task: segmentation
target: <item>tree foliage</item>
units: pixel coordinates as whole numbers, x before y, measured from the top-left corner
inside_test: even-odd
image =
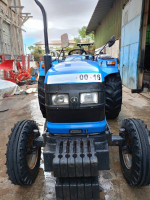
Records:
[[[78,34],[80,34],[78,36],[74,38],[75,43],[75,47],[78,43],[81,43],[83,41],[88,43],[89,42],[94,41],[94,35],[95,34],[91,33],[88,35],[86,35],[86,31],[87,27],[85,26],[82,27],[82,28],[78,30]]]
[[[33,55],[36,62],[40,62],[40,57],[44,55],[44,50],[39,46],[31,46],[27,48],[31,51],[31,55]]]
[[[79,36],[74,38],[75,44],[81,43],[81,38]]]
[[[80,38],[86,42],[90,42],[92,40],[93,42],[94,38],[94,34],[92,33],[88,35],[87,36],[86,31],[87,27],[85,26],[83,26],[80,30],[79,28],[79,32],[78,30]]]

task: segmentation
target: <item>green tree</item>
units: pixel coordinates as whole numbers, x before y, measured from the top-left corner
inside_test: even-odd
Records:
[[[92,40],[93,42],[94,38],[94,34],[92,33],[91,32],[88,36],[86,33],[86,31],[87,27],[85,26],[84,25],[81,29],[80,28],[78,32],[79,34],[79,38],[80,36],[81,40],[84,40],[86,42],[90,42]]]
[[[86,31],[87,27],[85,26],[82,27],[82,28],[78,30],[78,34],[80,34],[78,36],[74,38],[75,43],[74,47],[77,47],[77,44],[82,42],[83,41],[87,43],[89,42],[93,42],[94,40],[94,34],[92,33],[88,35],[86,35]]]
[[[31,51],[31,55],[33,55],[36,62],[40,62],[40,57],[44,55],[44,50],[39,46],[30,46],[27,48]]]
[[[71,52],[72,48],[68,46],[68,47],[65,48],[67,55],[69,52],[70,50]]]
[[[79,36],[74,38],[75,43],[74,47],[76,47],[78,43],[81,43],[81,38]]]
[[[34,46],[29,46],[28,48],[31,52],[34,48]]]

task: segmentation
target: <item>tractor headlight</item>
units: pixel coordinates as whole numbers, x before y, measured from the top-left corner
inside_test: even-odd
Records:
[[[52,105],[68,105],[69,103],[69,98],[68,94],[53,94],[52,97]]]
[[[90,93],[81,93],[80,96],[80,103],[83,104],[97,104],[98,102],[98,92],[94,92]]]

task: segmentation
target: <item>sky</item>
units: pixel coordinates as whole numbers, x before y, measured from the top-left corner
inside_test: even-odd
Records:
[[[83,26],[87,26],[90,20],[98,1],[99,0],[40,0],[40,1],[44,6],[46,10],[47,14],[48,22],[48,29],[49,41],[54,40],[59,40],[62,34],[67,33],[68,33],[69,37],[69,39],[72,39],[78,35],[78,30]],[[29,45],[30,46],[37,42],[42,41],[44,41],[43,30],[43,24],[41,11],[40,11],[39,7],[35,4],[34,0],[21,0],[22,6],[24,6],[24,8],[22,12],[30,13],[34,17],[32,18],[31,18],[26,22],[22,28],[26,30],[23,34],[24,45],[27,50]]]

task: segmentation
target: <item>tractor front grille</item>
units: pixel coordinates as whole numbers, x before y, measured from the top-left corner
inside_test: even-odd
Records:
[[[47,121],[55,123],[63,123],[84,122],[92,122],[103,121],[105,118],[105,88],[103,83],[88,83],[86,84],[75,84],[49,85],[45,85],[46,101],[46,111]],[[98,92],[99,96],[98,104],[82,105],[81,106],[80,101],[78,101],[75,105],[70,102],[69,105],[65,106],[56,106],[52,105],[52,94],[61,94],[66,93],[69,95],[69,100],[73,97],[75,97],[79,100],[80,98],[80,93],[85,93],[88,92]]]

